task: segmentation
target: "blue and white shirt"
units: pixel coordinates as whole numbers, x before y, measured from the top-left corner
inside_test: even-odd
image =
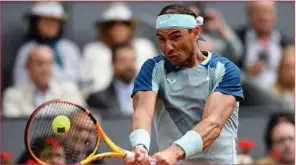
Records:
[[[132,97],[138,91],[153,91],[157,93],[158,97],[159,105],[156,110],[154,116],[154,126],[155,124],[159,150],[162,150],[170,146],[175,141],[182,137],[188,131],[201,121],[205,104],[207,99],[212,92],[220,92],[224,94],[236,96],[237,104],[232,114],[225,125],[220,135],[211,146],[206,149],[205,151],[183,161],[177,163],[188,164],[197,164],[201,163],[208,164],[216,164],[225,163],[234,164],[236,160],[236,144],[238,125],[238,119],[239,101],[244,99],[243,92],[240,82],[240,71],[238,67],[227,59],[218,56],[209,52],[202,52],[208,58],[197,66],[190,68],[178,68],[170,64],[163,55],[152,58],[146,61],[143,65],[135,81]]]

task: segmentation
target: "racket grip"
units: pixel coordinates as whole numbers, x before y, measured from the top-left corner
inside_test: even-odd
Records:
[[[126,153],[126,159],[131,160],[133,160],[135,157],[135,153],[134,153],[130,151],[125,151]]]
[[[134,153],[130,151],[125,151],[126,153],[126,159],[131,160],[133,160],[135,157],[135,153]],[[156,165],[157,161],[158,160],[152,159],[150,163],[150,165]]]

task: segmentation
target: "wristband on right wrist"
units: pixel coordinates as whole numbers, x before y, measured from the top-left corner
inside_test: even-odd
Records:
[[[151,139],[150,138],[150,134],[144,129],[137,129],[135,130],[131,133],[129,137],[131,144],[133,148],[137,146],[141,145],[149,152],[150,143]]]
[[[182,137],[173,143],[175,144],[184,150],[185,154],[185,158],[191,157],[192,156],[200,152],[202,152],[203,147],[203,143],[202,138],[198,132],[192,130],[190,131],[189,131]]]

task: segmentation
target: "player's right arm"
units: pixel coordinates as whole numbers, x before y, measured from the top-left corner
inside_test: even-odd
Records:
[[[138,91],[133,97],[133,104],[134,112],[132,116],[132,131],[139,129],[145,129],[151,136],[151,128],[153,116],[155,108],[156,99],[157,95],[154,91]]]
[[[156,62],[154,57],[154,59],[150,59],[145,62],[142,67],[135,81],[134,86],[133,94],[132,95],[134,112],[132,116],[131,127],[132,128],[130,136],[130,141],[134,150],[133,150],[136,154],[136,162],[127,162],[130,163],[148,163],[149,159],[148,153],[150,145],[151,128],[155,107],[157,95],[159,87],[159,81],[156,74],[155,67]]]
[[[135,159],[136,160],[127,162],[127,164],[149,164],[150,159],[148,153],[150,143],[151,129],[152,121],[154,112],[156,97],[156,93],[151,91],[140,91],[135,94],[133,98],[134,114],[133,112],[131,124],[132,122],[132,132],[130,138],[133,147],[133,151],[135,154]]]

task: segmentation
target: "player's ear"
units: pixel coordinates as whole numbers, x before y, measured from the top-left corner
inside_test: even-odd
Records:
[[[194,39],[197,40],[198,39],[201,32],[201,30],[199,26],[196,26],[196,27],[192,29],[192,34],[194,35]]]

